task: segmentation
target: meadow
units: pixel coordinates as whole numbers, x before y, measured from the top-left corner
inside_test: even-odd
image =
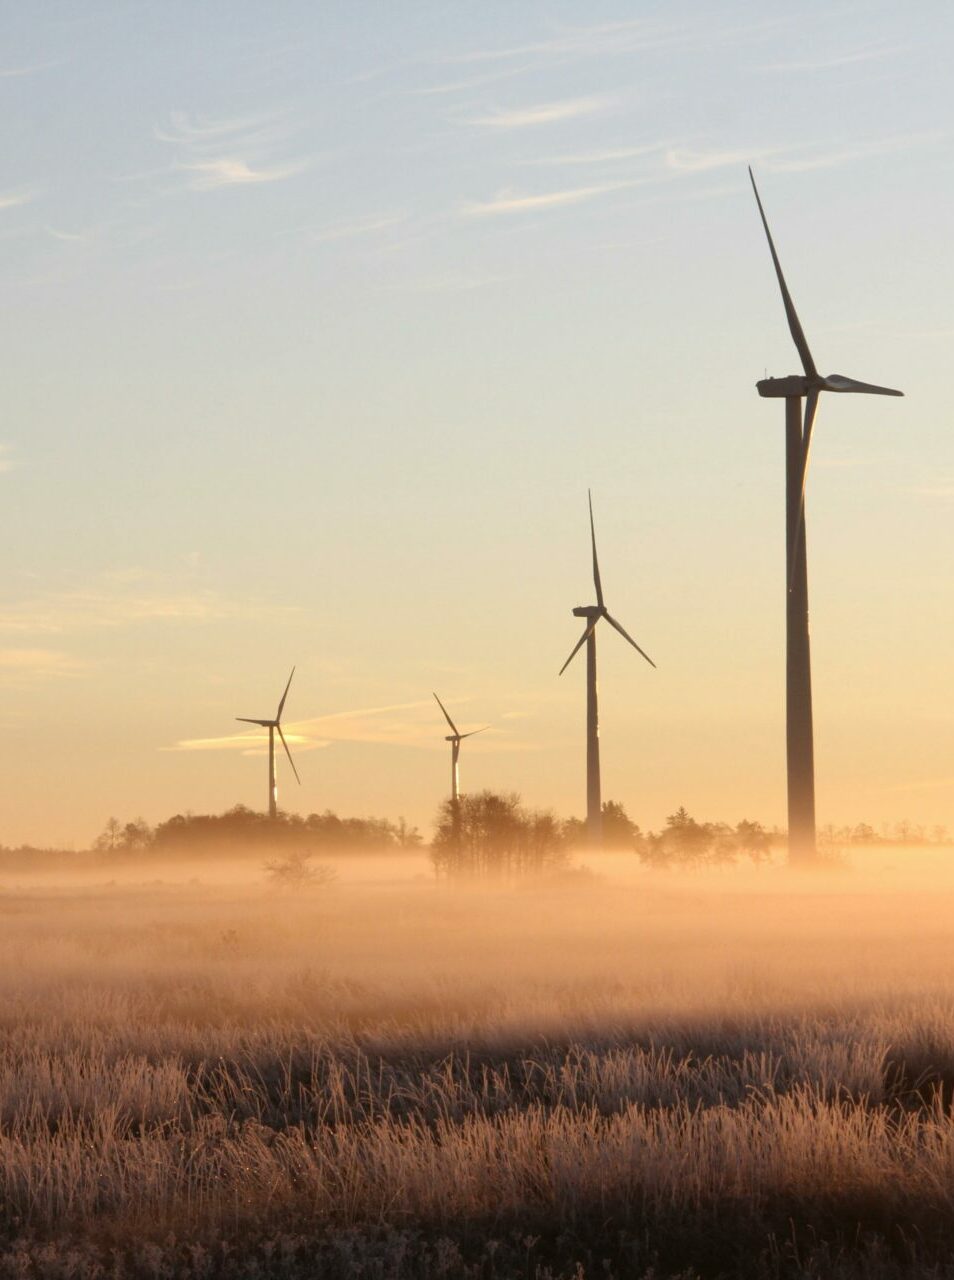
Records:
[[[577,1277],[954,1277],[954,866],[951,850],[867,852],[823,873],[797,874],[777,865],[686,873],[652,871],[620,854],[538,884],[467,888],[435,882],[424,854],[338,859],[335,884],[282,893],[267,888],[260,862],[150,868],[147,883],[133,865],[107,883],[97,875],[7,878],[0,888],[0,1277]]]

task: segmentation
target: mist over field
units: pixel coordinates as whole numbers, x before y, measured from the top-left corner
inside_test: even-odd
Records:
[[[954,5],[774,0],[528,0],[506,3],[195,0],[0,3],[0,326],[4,411],[0,442],[0,799],[0,1280],[954,1280],[954,744],[951,368],[954,284]]]
[[[954,872],[948,851],[896,848],[848,854],[825,870],[799,874],[781,865],[653,872],[628,854],[579,855],[567,869],[544,880],[477,885],[435,880],[427,854],[328,858],[336,879],[287,892],[269,886],[261,862],[149,864],[146,884],[132,874],[5,879],[0,894],[0,1276],[122,1275],[283,1276],[717,1276],[923,1275],[950,1250],[954,1202]]]

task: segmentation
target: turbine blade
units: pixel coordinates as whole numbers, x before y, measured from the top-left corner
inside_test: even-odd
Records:
[[[301,781],[280,725],[276,722],[275,726],[278,732],[287,756],[299,785],[301,785]]]
[[[597,556],[592,500],[591,491],[588,490],[589,512],[590,520],[594,584],[596,592],[598,606],[603,607],[603,596]]]
[[[882,395],[899,396],[905,395],[901,391],[859,381],[837,374],[832,374],[823,379],[824,389],[835,392],[849,392]]]
[[[783,300],[785,310],[791,335],[798,351],[806,377],[817,378],[818,374],[784,277],[752,171],[751,166],[748,171],[772,257]]]
[[[806,398],[802,444],[802,454],[799,502],[793,530],[789,561],[790,565],[789,591],[792,590],[797,567],[800,538],[804,522],[805,502],[809,457],[813,427],[817,409],[819,394],[817,390],[808,391]]]
[[[445,717],[454,734],[459,736],[458,730],[435,691],[433,694]]]
[[[275,719],[276,724],[280,721],[283,710],[293,676],[294,676],[296,667],[293,667],[279,704]]]
[[[610,615],[606,612],[605,616],[607,620],[644,658],[654,669],[656,665],[619,623]]]
[[[467,733],[460,736],[460,740],[473,736],[490,728],[490,726],[485,726],[475,731],[471,731]]]
[[[562,675],[579,650],[587,640],[594,629],[599,619],[597,617],[584,631],[581,637],[560,670],[558,674]]]
[[[267,727],[273,722],[266,720],[238,717],[234,718],[239,722],[251,723],[263,727]]]

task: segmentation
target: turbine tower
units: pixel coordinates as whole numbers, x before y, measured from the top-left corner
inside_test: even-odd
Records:
[[[816,856],[816,841],[812,706],[805,517],[805,490],[812,433],[820,391],[900,396],[902,392],[837,375],[819,375],[788,289],[750,166],[749,174],[775,270],[791,335],[802,365],[803,374],[757,381],[760,396],[785,399],[786,449],[786,632],[787,781],[789,852],[790,862],[809,862]]]
[[[598,564],[591,493],[588,491],[594,585],[597,604],[573,608],[573,616],[586,619],[586,629],[560,670],[561,676],[584,643],[587,647],[587,831],[590,845],[600,846],[602,834],[601,787],[600,770],[598,718],[598,701],[595,629],[600,619],[605,618],[644,658],[655,669],[655,664],[618,622],[608,612],[605,606]]]
[[[240,722],[256,724],[269,730],[268,779],[268,810],[270,819],[275,819],[277,815],[277,790],[275,760],[275,732],[277,731],[296,778],[300,786],[300,778],[281,728],[281,717],[292,679],[296,669],[293,667],[284,691],[281,697],[274,719],[259,719],[240,717],[235,718]]]
[[[490,726],[485,726],[481,729],[462,734],[458,730],[435,691],[433,695],[453,732],[444,739],[452,744],[451,753],[451,799],[456,813],[459,803],[460,797],[459,780],[459,766],[460,744],[464,739],[484,731]]]

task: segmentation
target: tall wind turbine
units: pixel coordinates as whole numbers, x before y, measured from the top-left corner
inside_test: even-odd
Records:
[[[277,815],[277,790],[275,760],[275,732],[277,731],[296,778],[300,786],[300,778],[281,728],[281,718],[287,696],[295,671],[293,667],[284,691],[281,697],[274,719],[260,719],[237,717],[238,721],[255,724],[268,729],[269,733],[268,777],[268,806],[269,818],[274,819]]]
[[[460,733],[435,691],[433,695],[453,732],[444,739],[452,744],[451,751],[451,798],[456,812],[460,800],[459,777],[459,766],[460,744],[464,739],[484,731],[488,726],[464,734]]]
[[[805,520],[805,491],[812,432],[820,391],[900,396],[902,392],[837,375],[819,375],[789,292],[751,169],[749,174],[775,270],[791,335],[803,368],[803,374],[757,381],[760,396],[785,399],[786,447],[786,535],[787,675],[786,679],[789,858],[795,862],[810,861],[816,853],[813,733]]]
[[[602,617],[655,668],[655,664],[618,622],[608,612],[605,606],[598,563],[591,493],[588,491],[594,585],[597,604],[573,608],[573,616],[586,619],[585,630],[560,671],[561,676],[585,642],[587,649],[587,830],[590,843],[599,846],[602,835],[601,785],[600,770],[598,718],[598,700],[595,628]]]

